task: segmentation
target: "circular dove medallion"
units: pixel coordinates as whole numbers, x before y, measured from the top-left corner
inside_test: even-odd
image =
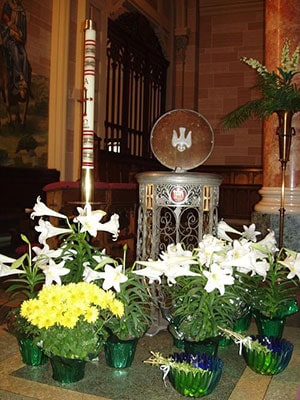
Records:
[[[180,204],[184,203],[187,197],[187,193],[184,187],[180,186],[175,186],[170,192],[170,197],[172,202],[176,204]]]
[[[177,172],[190,170],[204,163],[208,158],[213,150],[214,140],[214,134],[211,126],[204,116],[194,110],[177,109],[168,112],[163,115],[157,120],[152,129],[150,140],[152,152],[158,161],[165,166]]]

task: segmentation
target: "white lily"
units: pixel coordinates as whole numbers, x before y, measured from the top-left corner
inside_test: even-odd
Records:
[[[223,220],[220,220],[217,226],[217,237],[226,241],[232,241],[233,239],[227,235],[227,232],[236,233],[234,234],[241,235],[241,232],[233,228],[229,225]]]
[[[255,254],[252,250],[251,243],[246,241],[233,240],[233,244],[232,249],[228,251],[224,260],[220,263],[222,267],[229,266],[233,266],[239,268],[240,271],[246,273],[251,271],[252,272],[254,268],[254,264],[256,263],[256,259]]]
[[[60,257],[62,253],[62,249],[61,248],[55,249],[50,249],[49,245],[45,242],[42,248],[37,246],[32,247],[33,252],[36,254],[33,258],[32,260],[38,264],[38,265],[42,265],[47,263],[49,259],[54,259]]]
[[[100,277],[104,279],[103,285],[102,286],[104,290],[108,290],[113,287],[116,291],[116,292],[120,292],[120,284],[127,281],[128,277],[124,274],[122,273],[123,267],[122,265],[117,265],[119,266],[114,267],[108,264],[107,264],[104,269],[105,272],[100,272],[98,273]]]
[[[5,256],[7,255],[0,254],[0,263],[12,263],[16,261],[17,260],[11,257]]]
[[[274,231],[271,230],[262,240],[256,243],[253,243],[252,246],[256,249],[261,252],[262,256],[267,256],[265,255],[271,252],[273,255],[278,249]]]
[[[108,222],[104,223],[105,224],[100,223],[100,227],[99,230],[111,233],[113,235],[112,240],[117,240],[119,233],[119,215],[117,214],[113,214]]]
[[[82,225],[81,226],[80,232],[88,232],[91,236],[95,237],[97,236],[97,232],[99,229],[100,221],[106,213],[107,212],[99,210],[95,211],[92,211],[91,206],[90,204],[86,204],[84,208],[78,207],[77,208],[79,214],[78,216],[74,218],[74,222],[78,222]]]
[[[24,271],[17,268],[15,268],[11,266],[10,267],[6,265],[7,263],[12,264],[17,260],[11,257],[6,256],[2,254],[0,254],[0,277],[2,277],[17,274],[24,273]]]
[[[86,265],[84,265],[83,280],[88,283],[90,283],[94,281],[102,278],[102,272],[95,271],[95,270]]]
[[[41,201],[41,197],[39,195],[37,198],[37,201],[34,207],[33,206],[33,211],[31,214],[31,218],[33,219],[37,216],[51,216],[59,218],[67,219],[67,216],[64,215],[49,208]]]
[[[39,243],[44,244],[42,245],[46,244],[46,240],[51,237],[67,233],[72,233],[72,229],[66,228],[61,228],[53,226],[49,221],[46,221],[41,218],[40,217],[38,226],[34,227],[37,232],[41,232],[38,239]]]
[[[178,244],[171,244],[167,246],[167,251],[162,253],[162,258],[164,254],[165,255],[171,257],[182,256],[190,258],[192,256],[192,252],[189,250],[184,249],[181,243],[176,243]]]
[[[162,252],[159,257],[165,264],[167,269],[168,268],[173,267],[177,265],[182,266],[188,266],[195,263],[195,260],[191,251],[183,249],[182,244],[180,243],[175,244],[177,245],[172,244],[167,246],[167,250],[166,252]]]
[[[0,263],[0,277],[8,276],[12,275],[26,273],[22,270],[20,270],[16,268],[12,268],[4,264]]]
[[[208,266],[214,262],[217,262],[221,258],[223,258],[226,253],[226,243],[220,239],[217,238],[210,234],[205,234],[202,240],[199,244],[197,251],[197,257],[201,265],[205,264]]]
[[[174,245],[169,245],[166,252],[162,252],[159,260],[155,261],[150,260],[146,261],[138,261],[137,264],[144,266],[146,266],[146,268],[139,270],[134,271],[134,273],[148,278],[150,284],[156,281],[161,282],[161,276],[164,275],[167,277],[167,281],[169,285],[176,284],[176,278],[180,276],[194,276],[199,274],[192,272],[189,268],[191,264],[195,264],[195,257],[193,257],[192,252],[188,250],[184,250],[179,242],[178,244]]]
[[[264,281],[266,278],[268,270],[269,272],[270,266],[269,262],[265,259],[262,260],[259,260],[254,263],[254,267],[252,271],[253,276],[255,274],[262,276]]]
[[[207,282],[204,288],[208,293],[212,292],[214,289],[218,289],[221,295],[224,295],[225,291],[225,285],[233,285],[234,283],[234,277],[223,269],[218,265],[216,264],[212,264],[210,270],[211,271],[203,271],[203,275],[207,278]]]
[[[70,269],[66,268],[64,268],[65,261],[62,261],[58,264],[57,265],[53,259],[49,259],[49,263],[40,267],[45,275],[45,286],[49,286],[54,282],[59,285],[61,285],[61,278],[59,277],[66,275],[70,272]]]
[[[148,278],[150,284],[154,283],[156,281],[161,284],[161,277],[164,273],[166,266],[165,262],[160,260],[155,261],[151,260],[147,260],[149,261],[137,261],[137,264],[140,265],[147,267],[145,268],[133,271],[133,273],[138,275],[143,276]]]
[[[103,224],[99,221],[106,215],[106,211],[98,210],[92,211],[90,204],[86,204],[84,209],[77,207],[79,214],[75,219],[74,217],[74,222],[79,222],[82,226],[80,232],[88,232],[91,236],[96,237],[98,231],[106,231],[112,233],[116,237],[117,237],[119,229],[118,215],[114,214],[108,222]]]
[[[176,284],[176,278],[182,276],[199,276],[200,274],[190,271],[189,266],[189,265],[182,266],[178,265],[172,265],[171,267],[167,265],[167,269],[164,272],[165,277],[166,275],[168,285],[170,286],[174,284]]]
[[[279,263],[287,267],[290,271],[290,272],[287,276],[288,279],[293,279],[296,275],[300,281],[300,254],[296,252],[296,256],[291,255],[287,256],[285,260],[281,261],[279,261]]]
[[[260,232],[255,230],[256,228],[255,224],[252,224],[248,227],[244,225],[243,226],[244,231],[241,236],[250,241],[255,242],[257,241],[257,236],[258,236],[262,233]]]

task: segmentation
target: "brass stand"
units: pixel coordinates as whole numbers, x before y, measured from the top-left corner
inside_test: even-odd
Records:
[[[279,248],[283,247],[284,224],[285,208],[285,182],[286,166],[289,158],[292,136],[295,135],[295,128],[291,127],[293,112],[280,110],[276,112],[278,116],[279,121],[279,125],[276,133],[279,139],[279,159],[281,163],[281,197],[279,213],[280,213],[279,230]]]

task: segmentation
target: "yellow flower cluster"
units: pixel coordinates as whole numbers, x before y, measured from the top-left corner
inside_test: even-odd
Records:
[[[101,310],[107,310],[118,317],[121,317],[124,313],[124,306],[122,302],[117,299],[112,291],[105,291],[93,283],[79,282],[61,286],[57,285],[45,286],[39,293],[37,298],[24,301],[21,306],[21,315],[31,323],[39,328],[48,328],[55,325],[58,325],[69,328],[73,328],[80,319],[82,319],[89,323],[95,323],[101,315]]]

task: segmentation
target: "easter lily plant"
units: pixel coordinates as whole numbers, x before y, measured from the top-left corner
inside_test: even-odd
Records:
[[[98,210],[93,211],[88,203],[84,208],[78,207],[78,215],[71,219],[64,215],[49,208],[38,198],[31,215],[32,218],[40,218],[36,230],[39,234],[39,246],[32,246],[24,235],[23,239],[28,244],[28,253],[16,259],[0,255],[0,275],[8,278],[8,290],[21,296],[23,300],[37,299],[41,290],[58,286],[67,291],[69,285],[80,284],[96,285],[102,291],[107,292],[124,306],[122,312],[112,312],[108,318],[102,318],[102,311],[98,315],[97,324],[104,328],[108,335],[114,335],[121,339],[138,338],[144,334],[151,324],[151,306],[159,306],[167,317],[180,339],[197,341],[220,335],[220,327],[232,329],[236,320],[243,315],[246,306],[250,306],[271,317],[279,315],[289,315],[298,310],[295,294],[300,279],[300,255],[288,249],[277,249],[274,233],[270,232],[264,239],[257,241],[258,234],[254,224],[244,228],[243,232],[233,229],[223,221],[219,221],[216,237],[208,233],[193,250],[186,250],[181,243],[170,244],[157,260],[137,260],[131,268],[126,267],[126,245],[122,261],[113,258],[91,244],[91,238],[101,231],[110,232],[116,240],[119,231],[118,217],[115,213],[108,221],[104,222],[105,212]],[[34,323],[26,313],[18,311],[17,320],[25,321],[23,331],[28,333],[30,324],[32,335],[41,335],[35,329],[50,329]],[[52,249],[48,243],[49,238],[56,238],[56,246]],[[159,288],[159,298],[153,295],[153,283]],[[80,315],[78,323],[86,322],[86,316]],[[54,218],[60,222],[55,226],[49,219]]]
[[[103,287],[107,280],[111,280],[113,275],[114,283],[114,287],[116,292],[116,296],[124,305],[124,315],[120,318],[111,318],[107,324],[107,328],[111,334],[122,340],[126,340],[134,338],[141,338],[147,331],[150,327],[152,322],[151,307],[152,300],[150,286],[142,276],[135,274],[133,268],[127,269],[125,267],[125,258],[124,263],[114,268],[107,265],[103,274],[104,280]]]
[[[171,245],[160,256],[158,260],[138,261],[138,265],[146,267],[135,272],[148,278],[150,282],[156,281],[162,286],[165,297],[164,307],[164,315],[168,314],[179,339],[197,341],[220,335],[220,327],[232,329],[236,320],[241,317],[246,305],[258,308],[265,314],[271,317],[288,308],[293,302],[293,312],[298,311],[295,294],[300,276],[300,266],[299,261],[300,255],[287,249],[278,251],[273,231],[269,233],[263,240],[257,242],[257,237],[260,233],[256,231],[254,223],[249,227],[244,226],[244,231],[240,232],[232,228],[223,221],[219,221],[217,237],[209,234],[204,236],[198,247],[191,251],[185,250],[181,244]],[[235,239],[231,238],[230,233]]]
[[[62,290],[67,290],[67,285],[77,283],[95,284],[101,289],[114,295],[118,301],[122,303],[124,308],[122,314],[114,313],[105,321],[105,329],[108,335],[113,334],[123,339],[135,337],[139,338],[145,333],[151,324],[150,306],[151,298],[149,289],[142,277],[133,273],[133,268],[126,268],[126,245],[124,249],[124,256],[122,260],[118,260],[106,255],[105,250],[101,250],[91,244],[91,238],[96,237],[99,231],[105,231],[112,234],[113,240],[117,239],[119,229],[118,214],[113,214],[108,221],[102,222],[106,213],[101,210],[92,210],[88,203],[84,208],[78,207],[78,216],[71,219],[64,215],[49,208],[38,198],[30,218],[39,218],[38,224],[35,228],[38,233],[39,246],[33,246],[23,234],[22,237],[28,246],[28,251],[18,259],[2,256],[0,268],[0,275],[8,276],[8,291],[18,297],[19,301],[26,299],[35,299],[46,286],[54,291],[58,290],[54,286],[62,286]],[[27,325],[31,318],[24,319],[24,312],[21,316],[18,308],[9,319],[9,325],[12,332],[19,336],[22,330],[24,335],[36,336],[36,325],[31,321],[30,330]],[[59,321],[54,327],[43,331],[48,338],[50,330],[58,332]],[[55,238],[55,247],[53,248],[47,243]],[[78,320],[78,324],[82,325],[82,318]],[[54,226],[53,221],[59,221]],[[50,339],[45,341],[49,344]]]
[[[78,207],[78,216],[71,222],[68,217],[49,208],[38,198],[31,214],[32,219],[39,217],[38,225],[34,228],[39,233],[38,246],[32,246],[26,237],[22,234],[22,238],[28,246],[28,252],[17,259],[0,256],[0,276],[20,276],[10,282],[15,284],[8,290],[16,290],[19,294],[21,290],[25,296],[30,298],[35,296],[38,290],[38,285],[43,284],[48,286],[54,283],[58,284],[93,280],[93,270],[111,260],[104,252],[92,246],[90,242],[91,237],[95,237],[99,231],[106,231],[112,233],[113,239],[117,239],[119,227],[118,215],[113,214],[108,222],[100,222],[106,213],[101,210],[92,211],[88,203],[84,208]],[[48,244],[48,239],[58,237],[56,248],[51,248]],[[49,217],[61,220],[60,226],[56,226],[49,221]]]

